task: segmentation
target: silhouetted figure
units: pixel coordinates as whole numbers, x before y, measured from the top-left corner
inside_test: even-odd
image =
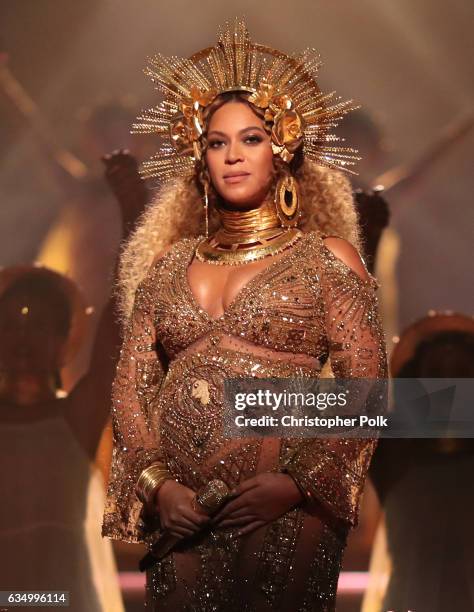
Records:
[[[439,438],[435,439],[381,439],[372,462],[370,473],[385,512],[387,547],[391,569],[387,590],[380,611],[393,610],[413,610],[417,612],[444,612],[448,610],[465,611],[474,609],[474,529],[471,522],[474,511],[474,491],[472,485],[472,475],[474,471],[474,442],[468,438]],[[396,347],[391,360],[392,376],[402,378],[474,378],[474,319],[466,315],[451,313],[431,313],[406,329]],[[400,402],[395,386],[395,415]]]

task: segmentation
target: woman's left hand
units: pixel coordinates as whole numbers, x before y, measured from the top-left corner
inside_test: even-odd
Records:
[[[244,535],[265,524],[278,518],[302,500],[303,496],[291,476],[283,473],[264,472],[243,482],[231,492],[233,498],[211,519],[210,524],[222,527],[236,526],[241,527],[236,535]]]

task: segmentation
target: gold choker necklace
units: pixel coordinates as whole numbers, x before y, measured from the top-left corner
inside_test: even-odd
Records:
[[[237,265],[277,254],[295,243],[302,235],[302,231],[296,228],[284,228],[280,226],[280,222],[273,203],[265,202],[260,207],[247,211],[230,210],[222,208],[217,208],[223,226],[213,236],[205,239],[199,243],[196,249],[196,258],[203,262],[225,265]]]

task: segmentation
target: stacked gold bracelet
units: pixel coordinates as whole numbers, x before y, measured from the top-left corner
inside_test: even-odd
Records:
[[[159,488],[163,485],[166,480],[173,479],[173,477],[166,467],[165,463],[156,462],[144,469],[139,476],[136,487],[136,494],[137,496],[143,504],[147,505],[151,502]]]

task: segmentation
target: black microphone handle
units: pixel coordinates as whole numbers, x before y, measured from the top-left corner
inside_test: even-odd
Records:
[[[153,545],[150,551],[139,561],[139,569],[143,572],[150,566],[154,564],[157,560],[161,560],[175,545],[181,538],[175,536],[168,532],[164,532]]]

